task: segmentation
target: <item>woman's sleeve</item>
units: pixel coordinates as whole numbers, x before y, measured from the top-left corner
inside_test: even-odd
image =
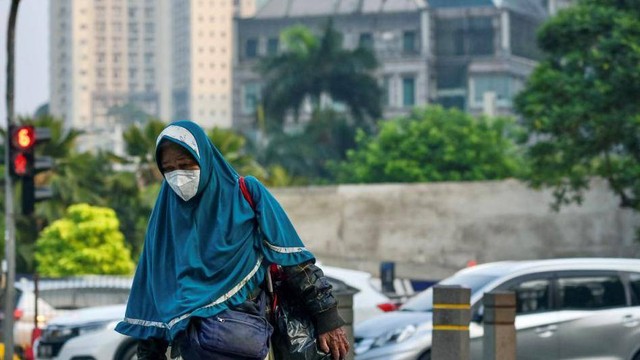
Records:
[[[332,287],[328,280],[320,268],[310,261],[299,265],[282,267],[288,287],[292,292],[294,296],[302,299],[304,306],[314,319],[316,323],[318,335],[345,325],[345,321],[339,316],[337,308],[338,303],[332,293]]]

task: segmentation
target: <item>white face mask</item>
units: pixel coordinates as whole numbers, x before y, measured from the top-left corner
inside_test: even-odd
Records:
[[[165,178],[169,185],[176,194],[185,201],[188,201],[196,195],[198,188],[200,176],[200,170],[176,170],[165,174]]]

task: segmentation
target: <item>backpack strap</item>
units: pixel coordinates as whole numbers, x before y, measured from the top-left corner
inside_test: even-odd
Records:
[[[246,185],[245,180],[243,176],[239,176],[239,185],[242,193],[245,198],[250,205],[253,210],[255,211],[255,205]]]

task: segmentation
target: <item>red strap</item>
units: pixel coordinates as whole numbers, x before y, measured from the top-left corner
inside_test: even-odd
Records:
[[[255,205],[246,185],[244,177],[240,176],[239,179],[239,185],[242,193],[246,200],[255,212]],[[269,271],[272,277],[279,279],[282,275],[279,269],[277,264],[270,264]],[[278,304],[278,300],[277,293],[274,291],[272,294],[273,298],[273,302],[272,307],[273,312],[275,315],[275,311]]]
[[[248,190],[245,181],[244,177],[240,176],[239,179],[239,185],[242,193],[245,198],[252,208],[253,209],[255,210],[255,206],[252,199],[251,195]]]

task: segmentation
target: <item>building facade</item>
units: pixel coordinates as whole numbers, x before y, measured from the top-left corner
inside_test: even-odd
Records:
[[[261,57],[277,54],[280,50],[279,38],[282,30],[295,24],[303,24],[309,27],[316,33],[320,33],[330,18],[333,22],[334,28],[343,34],[343,43],[346,48],[353,49],[359,46],[367,46],[372,48],[380,64],[376,75],[385,91],[385,116],[391,116],[404,113],[414,106],[426,104],[428,99],[429,77],[427,64],[429,57],[429,40],[425,25],[428,21],[427,15],[420,3],[412,0],[378,1],[344,1],[272,0],[266,2],[257,12],[254,17],[236,20],[233,99],[234,127],[250,136],[256,127],[256,111],[262,90],[261,76],[254,70]]]
[[[380,65],[376,75],[384,92],[384,118],[407,113],[412,107],[432,103],[458,108],[476,114],[485,113],[491,115],[512,114],[512,99],[522,87],[541,55],[536,45],[535,31],[550,14],[568,5],[569,0],[463,0],[393,1],[377,0],[318,2],[311,0],[271,0],[260,8],[254,17],[236,20],[236,30],[234,70],[234,126],[247,134],[255,125],[255,112],[261,91],[260,75],[255,72],[255,65],[261,57],[277,53],[279,33],[285,28],[295,24],[303,24],[317,31],[330,17],[338,31],[343,33],[345,47],[352,48],[364,44],[373,48]]]
[[[251,16],[255,11],[255,0],[55,0],[50,2],[50,112],[63,119],[67,128],[75,128],[85,132],[79,143],[80,150],[107,149],[123,155],[122,131],[133,122],[144,120],[146,114],[168,121],[179,119],[192,119],[205,127],[231,127],[231,96],[232,20],[234,16]]]

